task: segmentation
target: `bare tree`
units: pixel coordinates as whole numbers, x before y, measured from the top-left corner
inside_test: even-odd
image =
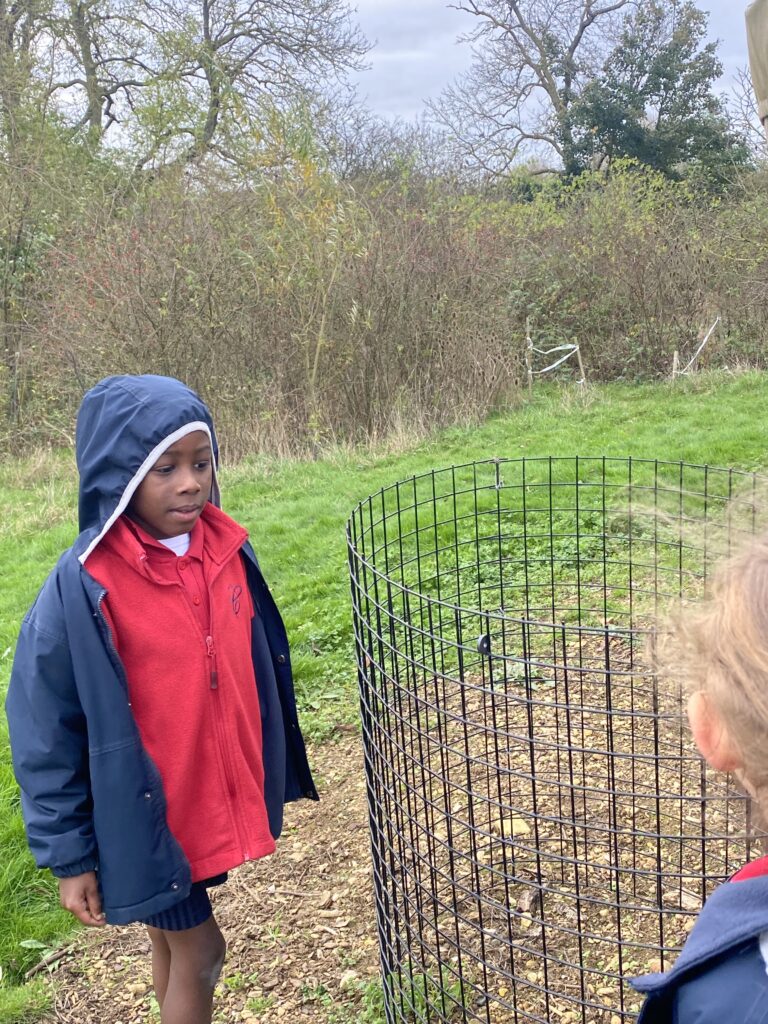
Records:
[[[179,119],[179,130],[188,140],[182,155],[187,160],[195,160],[216,147],[222,155],[233,155],[230,150],[244,137],[258,130],[260,105],[265,98],[285,104],[287,98],[300,95],[309,83],[341,76],[359,65],[368,45],[351,21],[349,8],[343,0],[266,0],[183,0],[174,16],[173,0],[165,0],[170,17],[183,23],[186,45],[177,45],[173,37],[160,38],[161,50],[173,49],[180,63],[174,74],[183,107],[195,114]]]
[[[0,0],[0,101],[5,109],[4,124],[13,124],[7,112],[18,106],[23,88],[35,81],[37,101],[54,104],[60,116],[75,128],[84,130],[93,144],[101,144],[108,131],[118,145],[136,147],[139,165],[170,159],[194,161],[215,149],[224,154],[246,136],[252,140],[259,127],[260,105],[266,97],[283,103],[310,83],[342,77],[348,70],[360,67],[368,46],[352,19],[347,0],[14,0]],[[45,46],[35,46],[36,34],[44,39]]]
[[[339,179],[352,182],[401,181],[407,176],[413,180],[428,181],[456,176],[458,169],[450,160],[450,149],[443,134],[425,119],[410,121],[398,118],[390,120],[377,116],[360,103],[355,94],[345,96],[319,97],[315,122],[318,140],[328,158],[330,166]]]
[[[755,159],[765,162],[768,157],[768,141],[759,117],[758,105],[749,68],[745,67],[738,70],[732,92],[732,96],[728,104],[729,115],[734,128],[741,134]]]
[[[618,36],[623,20],[623,12],[634,0],[461,0],[454,6],[477,18],[477,25],[467,38],[476,45],[475,59],[470,70],[431,107],[433,114],[477,168],[494,174],[507,171],[520,156],[540,156],[542,171],[563,167],[569,172],[577,169],[574,132],[568,115],[584,84],[595,78]]]
[[[0,118],[5,145],[13,147],[17,141],[20,129],[19,119],[25,96],[33,80],[35,66],[46,49],[45,42],[40,40],[48,23],[49,6],[46,0],[0,0]]]

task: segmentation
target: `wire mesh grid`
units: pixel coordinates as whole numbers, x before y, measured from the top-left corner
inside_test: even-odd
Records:
[[[482,462],[436,471],[385,488],[357,506],[347,527],[381,959],[387,1021],[622,1023],[635,1019],[640,1003],[627,978],[670,966],[710,889],[751,857],[761,840],[752,827],[748,802],[698,759],[683,718],[678,684],[654,673],[655,621],[665,608],[700,592],[715,561],[757,528],[757,475],[688,464],[613,458],[531,458]]]

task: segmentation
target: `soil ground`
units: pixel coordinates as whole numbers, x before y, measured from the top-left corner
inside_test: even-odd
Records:
[[[284,1019],[292,1024],[356,1021],[365,986],[379,977],[362,754],[358,733],[341,733],[335,740],[309,751],[321,798],[320,804],[304,800],[287,806],[284,832],[275,855],[233,871],[227,884],[211,891],[216,917],[228,941],[228,955],[216,998],[215,1024],[259,1024]],[[53,1006],[44,1024],[135,1024],[160,1020],[151,990],[149,943],[144,928],[140,926],[80,933],[51,976]]]

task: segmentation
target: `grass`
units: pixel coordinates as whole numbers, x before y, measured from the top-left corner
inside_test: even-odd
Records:
[[[478,427],[445,431],[403,452],[339,451],[314,462],[255,460],[222,471],[225,510],[247,526],[263,568],[284,613],[291,639],[297,690],[305,733],[320,741],[330,736],[337,725],[356,720],[356,712],[344,527],[353,505],[384,485],[435,468],[486,458],[544,455],[628,455],[754,469],[768,465],[764,420],[768,376],[752,373],[737,377],[707,374],[672,385],[615,385],[580,391],[555,388],[538,391],[533,400]],[[22,615],[58,555],[75,537],[76,482],[69,452],[5,464],[0,470],[4,505],[0,534],[0,561],[3,583],[0,589],[0,693],[7,684],[14,641]],[[13,987],[40,955],[41,946],[65,940],[72,922],[56,907],[52,880],[35,870],[25,845],[5,733],[0,725],[0,905],[3,909],[0,931],[0,1024],[34,1019],[41,997],[40,987]]]

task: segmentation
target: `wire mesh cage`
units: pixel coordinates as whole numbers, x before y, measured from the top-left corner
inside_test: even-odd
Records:
[[[356,506],[347,528],[384,997],[388,1022],[619,1023],[635,1020],[641,1001],[628,984],[629,977],[670,967],[710,889],[749,859],[762,841],[751,823],[748,801],[699,760],[684,722],[679,685],[655,672],[656,623],[667,608],[700,592],[714,563],[757,529],[757,475],[688,464],[613,458],[528,458],[480,462],[425,474],[386,488]]]

